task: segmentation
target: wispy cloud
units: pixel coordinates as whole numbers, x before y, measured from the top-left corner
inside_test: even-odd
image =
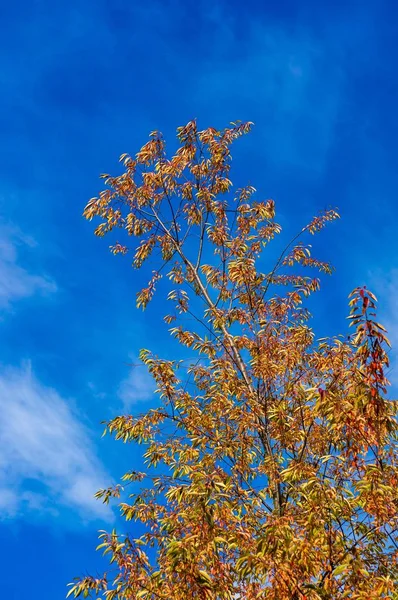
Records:
[[[321,174],[325,167],[328,152],[335,135],[334,129],[341,107],[344,79],[341,56],[344,39],[337,46],[335,32],[326,33],[324,38],[318,39],[310,32],[302,28],[287,30],[271,22],[267,23],[258,22],[250,27],[246,33],[245,43],[239,45],[240,52],[232,62],[229,57],[234,53],[237,43],[232,30],[224,26],[224,34],[218,42],[224,46],[218,53],[220,59],[209,62],[196,79],[197,91],[209,105],[213,105],[216,98],[220,113],[231,117],[231,108],[243,119],[247,118],[256,122],[262,139],[262,157],[278,169],[289,165]]]
[[[109,484],[109,478],[97,457],[88,431],[65,400],[54,390],[40,383],[31,371],[30,363],[20,368],[6,367],[0,376],[0,514],[4,516],[11,516],[32,511],[59,513],[62,508],[68,507],[78,512],[83,519],[95,519],[112,520],[111,510],[92,496],[99,489]]]
[[[138,364],[136,365],[132,364],[129,368],[129,374],[120,384],[118,390],[118,397],[122,400],[124,409],[128,409],[133,405],[142,402],[153,400],[154,391],[156,386],[154,380],[148,372],[145,365]]]
[[[46,294],[55,292],[57,288],[55,282],[45,275],[39,274],[31,273],[18,261],[18,247],[26,246],[34,250],[35,244],[34,240],[24,235],[16,228],[0,222],[0,311],[9,309],[17,300],[29,297],[37,293]]]

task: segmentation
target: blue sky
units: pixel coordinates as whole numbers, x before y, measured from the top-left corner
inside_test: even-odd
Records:
[[[200,127],[223,127],[235,119],[255,121],[254,131],[234,147],[234,180],[238,186],[251,182],[262,196],[274,198],[286,238],[304,225],[319,209],[338,205],[343,219],[315,240],[319,257],[332,260],[337,270],[313,303],[318,335],[344,332],[347,295],[352,288],[365,283],[379,295],[381,320],[388,324],[392,341],[398,342],[398,276],[397,195],[398,81],[396,70],[398,55],[398,16],[392,2],[282,0],[278,2],[161,0],[143,2],[112,0],[55,2],[40,1],[3,4],[1,45],[0,250],[0,529],[3,596],[20,600],[28,592],[31,600],[62,599],[71,577],[101,568],[101,561],[94,551],[98,529],[112,526],[114,515],[91,497],[96,490],[118,480],[124,469],[140,464],[136,449],[101,439],[101,421],[130,407],[150,407],[152,386],[142,370],[131,371],[128,365],[143,345],[164,356],[171,350],[157,305],[143,315],[133,308],[138,276],[129,267],[129,260],[109,255],[106,241],[93,238],[93,227],[80,216],[87,200],[100,190],[99,173],[117,172],[120,153],[137,151],[151,130],[159,129],[173,142],[176,128],[196,116]],[[396,388],[398,372],[390,372]]]

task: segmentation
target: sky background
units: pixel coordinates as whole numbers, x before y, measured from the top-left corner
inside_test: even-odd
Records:
[[[83,0],[22,2],[1,4],[0,174],[0,559],[3,597],[19,600],[28,593],[30,600],[64,599],[66,583],[76,576],[102,569],[101,558],[95,551],[98,529],[111,528],[115,515],[92,498],[96,490],[116,482],[125,470],[139,466],[138,450],[102,438],[101,421],[126,410],[151,406],[152,383],[143,371],[128,367],[143,345],[166,358],[170,352],[169,338],[157,304],[142,315],[134,306],[138,275],[129,267],[129,259],[109,255],[108,241],[93,237],[93,226],[80,216],[87,201],[101,189],[100,172],[120,173],[118,158],[122,152],[136,153],[153,129],[160,129],[173,146],[177,127],[196,117],[200,128],[225,126],[237,119],[255,121],[254,131],[234,145],[234,183],[239,187],[249,182],[257,188],[259,197],[274,198],[286,240],[321,209],[337,205],[343,218],[314,240],[317,256],[335,263],[336,273],[326,280],[312,307],[318,336],[346,331],[347,296],[353,287],[367,283],[380,299],[380,320],[388,325],[392,342],[398,344],[397,186],[398,92],[398,14],[393,2],[336,0],[222,1],[162,0],[158,1]],[[398,369],[390,373],[397,390]]]

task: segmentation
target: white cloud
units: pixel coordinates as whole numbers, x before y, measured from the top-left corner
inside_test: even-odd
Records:
[[[156,386],[154,380],[149,373],[144,365],[139,364],[128,367],[130,370],[128,375],[120,384],[118,390],[118,397],[122,400],[124,409],[127,409],[133,405],[142,402],[148,401],[153,398],[154,392]]]
[[[31,239],[21,233],[18,229],[0,222],[0,310],[9,309],[14,302],[23,298],[29,297],[37,293],[52,293],[56,291],[56,284],[49,277],[42,275],[29,273],[24,267],[19,264],[18,257],[18,246],[28,246],[33,249],[36,243]]]
[[[13,490],[5,488],[0,488],[0,514],[4,517],[14,516],[17,510],[18,500],[17,493]]]
[[[95,492],[109,484],[109,478],[97,457],[87,429],[73,412],[67,402],[54,390],[41,384],[32,373],[29,364],[21,368],[5,368],[0,376],[0,515],[11,516],[29,511],[44,511],[56,514],[64,507],[72,508],[86,519],[112,520],[111,510],[93,497]],[[40,492],[30,490],[28,484],[33,481],[40,488]]]

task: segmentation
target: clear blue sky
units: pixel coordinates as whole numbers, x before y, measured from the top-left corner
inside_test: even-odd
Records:
[[[366,283],[379,294],[382,318],[390,327],[392,340],[398,342],[398,327],[394,319],[398,312],[397,157],[398,121],[398,15],[394,2],[335,0],[323,1],[149,0],[145,2],[113,0],[23,1],[2,3],[0,118],[1,122],[0,265],[0,547],[3,597],[8,599],[59,600],[65,597],[65,584],[75,576],[102,567],[95,550],[98,529],[111,527],[114,516],[91,498],[96,489],[117,481],[124,469],[138,466],[137,449],[101,439],[100,421],[125,410],[151,406],[151,383],[141,371],[131,371],[128,366],[142,345],[164,355],[168,353],[168,338],[157,307],[142,315],[133,308],[138,276],[129,268],[129,260],[109,255],[107,240],[97,240],[81,215],[86,201],[100,190],[99,173],[118,172],[118,156],[123,152],[136,152],[154,128],[173,140],[176,128],[196,116],[200,127],[223,127],[235,119],[255,121],[254,132],[234,147],[235,182],[254,184],[263,198],[274,197],[286,237],[304,225],[315,212],[330,205],[339,207],[343,219],[316,240],[317,256],[334,261],[337,270],[313,303],[318,335],[344,331],[347,295],[353,287]]]

